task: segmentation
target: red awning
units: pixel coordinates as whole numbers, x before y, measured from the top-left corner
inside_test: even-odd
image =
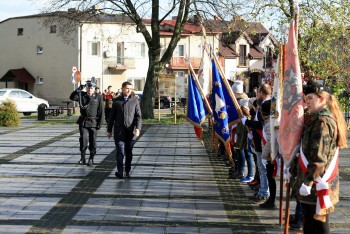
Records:
[[[24,83],[35,83],[35,79],[25,68],[21,68],[19,69],[10,69],[5,75],[0,78],[0,82],[7,82],[17,80]]]

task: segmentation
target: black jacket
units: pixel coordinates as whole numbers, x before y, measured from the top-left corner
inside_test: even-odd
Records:
[[[124,101],[124,97],[122,95],[114,99],[109,119],[107,128],[107,132],[111,132],[114,125],[114,139],[119,140],[125,140],[125,136],[126,132],[124,131],[128,131],[128,134],[132,133],[135,128],[141,130],[141,111],[138,99],[135,97],[129,97],[127,102]]]
[[[82,125],[84,127],[95,127],[99,129],[101,125],[101,122],[103,118],[103,101],[101,96],[102,95],[93,93],[91,98],[87,92],[78,90],[76,90],[71,93],[70,98],[71,100],[76,101],[78,102],[80,109],[80,116],[77,121],[77,123]]]

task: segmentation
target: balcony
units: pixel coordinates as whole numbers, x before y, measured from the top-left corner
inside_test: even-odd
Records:
[[[189,69],[190,62],[193,68],[194,69],[199,69],[200,64],[201,60],[201,58],[197,58],[193,57],[189,58],[181,57],[172,57],[172,60],[171,58],[170,63],[168,69],[176,70]]]
[[[105,64],[108,64],[108,68],[110,69],[121,70],[132,69],[136,68],[135,63],[135,58],[117,57],[108,57],[110,58],[106,58],[104,61]]]
[[[172,58],[168,67],[167,68],[167,69],[172,70],[182,70],[189,69],[190,62],[194,70],[199,69],[201,61],[201,58],[195,57],[186,58],[184,57],[172,57]],[[218,57],[218,60],[221,66],[223,67],[224,63],[224,58],[222,57]]]

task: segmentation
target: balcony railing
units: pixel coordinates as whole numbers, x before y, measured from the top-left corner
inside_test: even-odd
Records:
[[[192,57],[188,58],[182,57],[172,57],[172,60],[171,58],[170,63],[168,69],[188,69],[189,67],[190,62],[193,68],[194,69],[199,69],[201,61],[201,58],[197,57]],[[224,59],[221,57],[219,57],[218,60],[221,66],[223,67],[224,63]]]
[[[123,69],[123,70],[136,68],[135,58],[120,57],[114,56],[116,57],[110,57],[105,59],[104,62],[106,64],[108,64],[108,67],[114,67],[117,69]]]

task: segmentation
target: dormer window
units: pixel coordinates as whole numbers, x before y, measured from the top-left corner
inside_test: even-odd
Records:
[[[246,45],[240,45],[239,48],[239,56],[240,54],[239,61],[239,66],[247,66],[247,58],[246,53],[247,55],[247,50]]]
[[[17,36],[22,36],[23,34],[23,28],[18,28],[17,31]]]

